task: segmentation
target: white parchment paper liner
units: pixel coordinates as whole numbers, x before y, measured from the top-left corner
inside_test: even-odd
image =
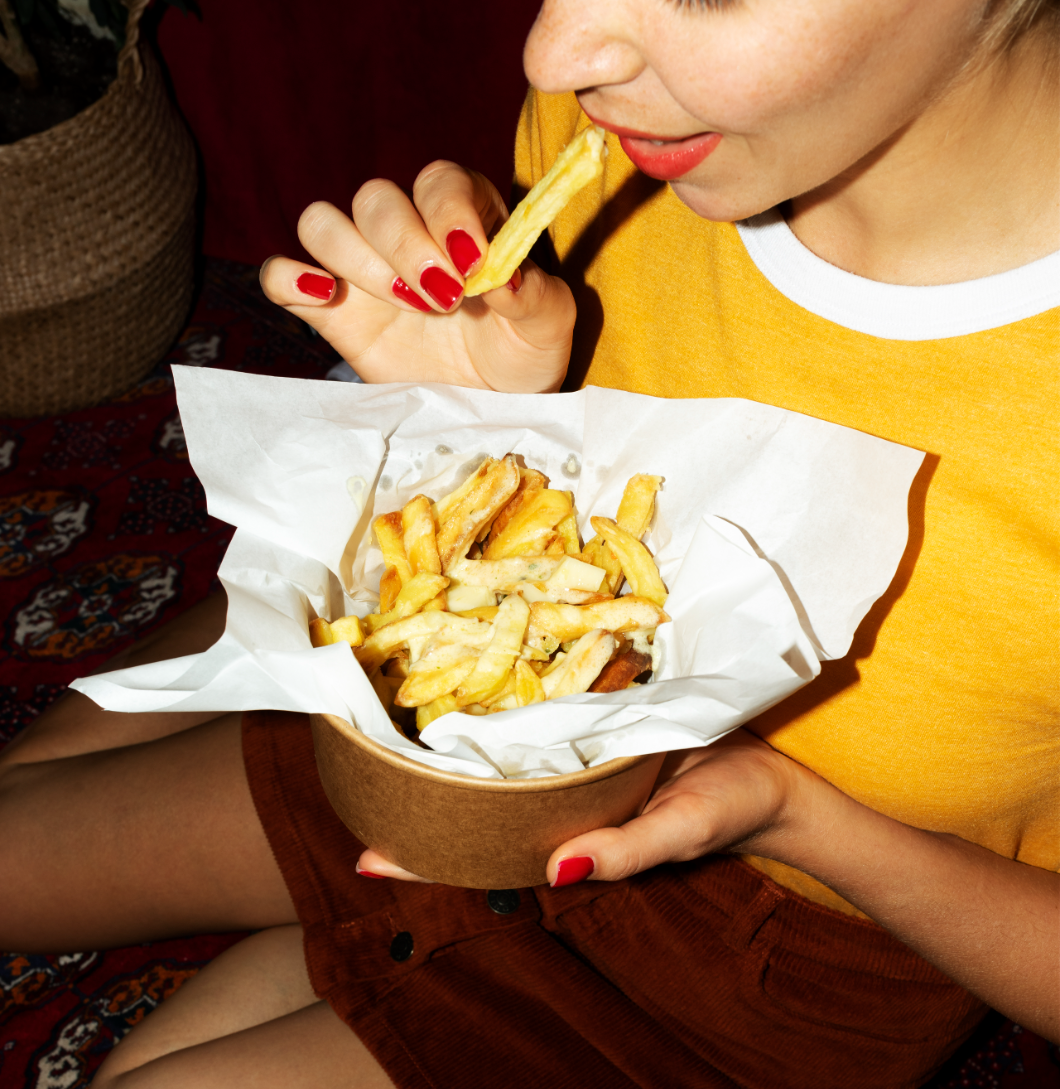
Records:
[[[591,387],[571,394],[513,395],[435,385],[345,385],[175,366],[178,402],[192,463],[204,486],[210,513],[238,527],[219,572],[230,599],[226,631],[219,642],[202,654],[80,679],[72,685],[102,706],[116,711],[274,709],[335,714],[396,751],[441,769],[488,777],[560,774],[614,758],[708,744],[815,678],[822,660],[845,655],[861,619],[892,579],[907,540],[907,495],[923,453],[826,422],[742,399],[668,400]],[[510,451],[551,477],[553,487],[573,490],[586,538],[590,514],[614,515],[625,483],[637,471],[666,477],[649,543],[671,594],[667,606],[673,622],[658,629],[662,657],[654,683],[618,693],[574,696],[484,718],[452,713],[434,721],[422,735],[434,752],[417,747],[396,732],[347,646],[310,647],[308,619],[373,611],[383,564],[369,527],[374,515],[396,509],[420,491],[436,499],[456,486],[483,457]]]

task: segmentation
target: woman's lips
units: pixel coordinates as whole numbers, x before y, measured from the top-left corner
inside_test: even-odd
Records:
[[[681,140],[659,140],[647,137],[619,133],[621,146],[629,158],[639,170],[651,177],[661,180],[670,181],[681,177],[696,167],[716,148],[722,137],[718,132],[707,132]]]

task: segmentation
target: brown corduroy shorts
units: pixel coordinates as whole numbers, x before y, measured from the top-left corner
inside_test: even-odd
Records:
[[[254,803],[304,926],[306,958],[313,987],[363,1040],[400,1089],[509,1089],[513,1086],[555,1089],[691,1089],[740,1086],[746,1089],[896,1089],[921,1085],[968,1034],[986,1011],[982,1004],[876,925],[817,905],[784,889],[742,862],[722,855],[665,867],[616,883],[590,882],[557,890],[542,886],[500,895],[458,888],[365,879],[354,872],[361,845],[334,814],[319,784],[307,717],[278,711],[244,714],[244,755]]]

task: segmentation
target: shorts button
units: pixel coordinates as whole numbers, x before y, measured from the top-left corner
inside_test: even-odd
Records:
[[[410,958],[413,952],[414,946],[413,936],[409,932],[405,931],[396,935],[392,941],[390,947],[390,955],[395,962],[403,962]]]
[[[503,915],[515,912],[520,907],[520,897],[517,890],[510,889],[508,890],[491,890],[487,892],[486,901],[491,910],[498,914]]]

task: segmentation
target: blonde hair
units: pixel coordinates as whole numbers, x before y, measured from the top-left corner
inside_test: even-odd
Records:
[[[1049,29],[1054,39],[1060,38],[1060,0],[993,0],[987,13],[983,44],[989,54],[1008,51],[1030,31],[1044,24],[1050,24]]]

